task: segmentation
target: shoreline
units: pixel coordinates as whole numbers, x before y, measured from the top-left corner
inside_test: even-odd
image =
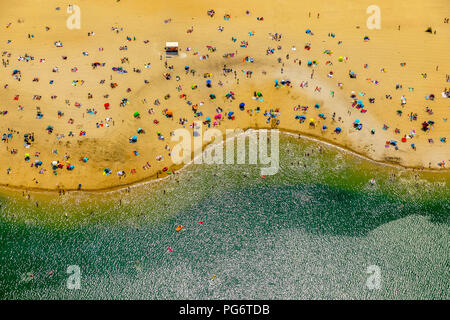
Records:
[[[399,170],[424,172],[433,174],[438,173],[448,173],[450,172],[449,168],[423,168],[411,166],[406,166],[398,163],[373,159],[368,156],[351,149],[341,144],[332,142],[327,139],[321,139],[309,134],[294,130],[278,129],[281,134],[314,142],[326,145],[353,156],[380,166],[395,168]],[[172,172],[172,174],[161,177],[157,177],[159,173],[151,175],[142,179],[133,182],[115,185],[111,187],[88,189],[64,189],[64,191],[82,193],[107,193],[120,192],[129,188],[133,188],[153,183],[157,183],[172,177],[188,167],[194,162],[194,157],[192,160],[186,164],[169,166],[167,172]],[[55,193],[60,191],[63,189],[56,188],[52,189],[46,188],[35,188],[37,187],[26,188],[22,186],[14,186],[2,184],[0,182],[0,189],[11,191],[25,191],[35,193]],[[242,134],[247,134],[249,130],[259,131],[263,128],[247,127]],[[208,147],[214,147],[214,142],[210,142],[202,147],[202,154]],[[236,139],[238,135],[237,135],[229,139]],[[225,139],[220,143],[222,144],[227,140]]]

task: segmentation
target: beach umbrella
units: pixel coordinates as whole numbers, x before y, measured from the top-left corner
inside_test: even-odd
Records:
[[[173,112],[171,110],[167,110],[166,113],[166,115],[170,117],[173,116]]]
[[[343,62],[344,60],[344,59],[341,55],[338,59],[339,62]]]
[[[135,119],[136,118],[140,116],[140,113],[139,112],[135,112],[134,115]]]

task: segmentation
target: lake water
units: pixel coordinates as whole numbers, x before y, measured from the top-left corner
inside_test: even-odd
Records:
[[[21,193],[0,196],[0,298],[5,299],[345,299],[449,299],[449,232],[450,192],[448,174],[414,172],[373,163],[327,145],[283,134],[280,138],[280,172],[262,179],[257,165],[191,165],[166,180],[132,187],[129,193],[124,190],[107,193],[74,193],[62,197],[34,193],[28,201]],[[78,265],[81,271],[81,290],[67,289],[68,265]],[[379,269],[380,286],[376,288],[367,285],[369,265]],[[373,178],[377,182],[373,185],[368,182]]]

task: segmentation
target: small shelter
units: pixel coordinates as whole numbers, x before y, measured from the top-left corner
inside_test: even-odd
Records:
[[[178,46],[178,42],[166,42],[165,51],[166,51],[166,55],[178,55],[178,50],[179,50]]]

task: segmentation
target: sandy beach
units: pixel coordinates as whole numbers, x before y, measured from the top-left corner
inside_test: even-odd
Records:
[[[446,170],[450,161],[449,134],[450,89],[449,68],[450,10],[446,0],[420,1],[377,1],[381,11],[381,28],[369,30],[367,25],[369,1],[341,1],[331,4],[325,0],[306,4],[301,1],[228,1],[223,3],[207,1],[150,1],[80,0],[76,2],[24,0],[20,2],[4,1],[0,2],[0,39],[2,58],[0,69],[0,185],[29,189],[95,190],[130,184],[147,179],[163,177],[181,166],[173,166],[170,155],[174,144],[169,136],[177,128],[192,129],[193,121],[200,121],[205,132],[209,127],[224,130],[231,128],[272,128],[307,135],[342,147],[374,160],[418,169]],[[68,29],[69,5],[77,5],[81,11],[80,29]],[[165,44],[170,41],[180,43],[178,56],[166,57]],[[132,136],[138,137],[136,143],[129,143]]]

